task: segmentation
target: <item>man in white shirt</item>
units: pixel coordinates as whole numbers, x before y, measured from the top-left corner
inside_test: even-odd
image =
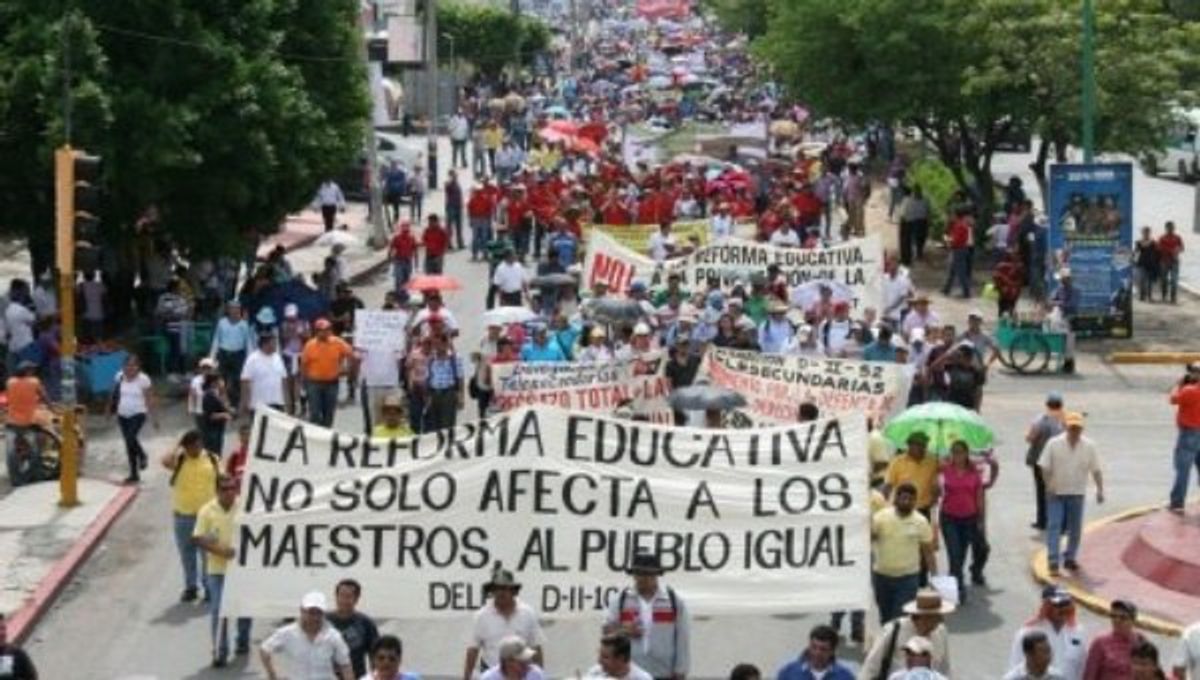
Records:
[[[207,356],[199,359],[197,372],[190,381],[187,402],[188,413],[193,416],[196,429],[203,431],[204,421],[202,403],[204,390],[203,385],[205,378],[216,370],[217,365],[215,360]]]
[[[325,232],[330,232],[334,229],[336,216],[339,211],[345,211],[345,197],[339,185],[331,179],[328,179],[320,185],[316,197],[315,202],[322,215]]]
[[[467,168],[466,151],[466,145],[470,135],[470,126],[468,120],[460,108],[450,119],[448,129],[452,147],[451,167]]]
[[[1068,570],[1075,571],[1079,568],[1075,560],[1081,541],[1085,498],[1089,473],[1095,482],[1097,503],[1104,503],[1103,482],[1096,448],[1091,439],[1083,436],[1084,417],[1079,412],[1069,412],[1064,417],[1065,432],[1048,441],[1038,461],[1045,481],[1047,500],[1048,527],[1046,536],[1048,569],[1053,577],[1059,574],[1059,559],[1061,551],[1061,534],[1065,531],[1069,538],[1063,564]]]
[[[915,295],[916,291],[907,269],[901,266],[892,258],[888,258],[885,262],[885,275],[883,287],[884,295],[883,311],[881,317],[895,328],[900,328],[901,319],[905,316],[905,311],[908,307],[910,299]]]
[[[769,240],[769,244],[776,247],[799,247],[801,243],[799,235],[791,226],[789,222],[785,222],[772,233]]]
[[[1064,680],[1081,680],[1089,646],[1088,638],[1082,627],[1075,622],[1075,610],[1073,601],[1069,593],[1059,586],[1049,585],[1043,589],[1040,609],[1036,618],[1020,628],[1014,636],[1009,662],[1010,668],[1024,668],[1029,655],[1027,637],[1031,634],[1041,634],[1048,644],[1050,652],[1050,662]],[[1025,677],[1018,674],[1017,678]]]
[[[1053,655],[1051,644],[1046,633],[1039,631],[1027,631],[1020,640],[1022,656],[1022,660],[1011,668],[1009,672],[1004,676],[1004,680],[1068,680],[1056,668],[1051,666]]]
[[[516,258],[515,252],[511,249],[505,252],[504,260],[498,264],[492,278],[492,283],[499,293],[500,305],[505,306],[520,306],[528,288],[528,276],[524,267]]]
[[[662,222],[660,226],[659,230],[650,236],[648,246],[649,255],[656,262],[661,263],[666,259],[674,255],[676,248],[676,242],[674,237],[671,233],[671,224],[668,222]]]
[[[819,327],[819,344],[827,357],[845,357],[850,344],[850,339],[853,328],[853,323],[849,317],[849,304],[841,300],[833,305],[833,317],[825,320]]]
[[[590,669],[586,676],[590,678],[603,678],[615,680],[654,680],[652,676],[634,663],[631,659],[631,643],[629,638],[622,634],[611,634],[602,638],[599,652],[597,665]]]
[[[664,570],[658,556],[650,553],[638,553],[633,556],[627,571],[633,578],[633,587],[624,589],[614,597],[610,597],[607,615],[603,629],[606,634],[617,634],[632,642],[630,654],[625,657],[632,660],[651,677],[683,680],[690,670],[690,631],[691,619],[684,598],[660,581]]]
[[[911,300],[911,311],[904,317],[902,328],[904,337],[911,342],[913,331],[919,328],[924,330],[928,338],[928,328],[942,325],[939,318],[929,307],[930,301],[927,295],[919,294]]]
[[[734,229],[734,223],[728,203],[723,202],[718,204],[715,212],[709,221],[712,240],[715,241],[732,236]]]
[[[470,680],[478,665],[486,669],[500,665],[500,644],[506,638],[516,634],[537,652],[531,660],[544,667],[542,648],[546,642],[535,609],[517,599],[521,586],[510,571],[498,566],[483,588],[485,597],[490,596],[490,600],[476,612],[473,628],[466,652],[462,680]]]
[[[8,354],[7,359],[9,376],[15,374],[17,365],[23,357],[22,352],[28,348],[34,341],[33,325],[36,321],[36,315],[23,303],[29,299],[30,291],[28,283],[21,279],[14,279],[10,285],[9,300],[4,312],[4,319],[8,334]]]
[[[1179,640],[1177,651],[1172,664],[1174,680],[1200,680],[1200,620],[1184,629]]]
[[[249,355],[243,365],[240,377],[241,387],[240,395],[241,399],[240,412],[244,416],[261,407],[269,407],[279,410],[290,409],[291,404],[286,399],[286,389],[287,371],[277,347],[277,336],[272,332],[259,335],[259,347]]]
[[[278,629],[262,642],[259,655],[268,680],[353,680],[348,647],[341,635],[325,618],[326,598],[322,593],[314,591],[307,594],[302,598],[299,619]],[[277,657],[283,667],[282,673],[276,666]]]

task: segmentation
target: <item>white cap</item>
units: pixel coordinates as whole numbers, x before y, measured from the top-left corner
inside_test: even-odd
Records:
[[[324,611],[327,609],[327,601],[325,595],[318,591],[311,591],[304,595],[301,601],[301,610],[317,609]]]
[[[635,326],[633,330],[633,335],[651,335],[651,329],[649,325],[644,322],[638,322]]]
[[[535,650],[528,646],[522,638],[518,636],[512,635],[504,638],[500,641],[498,651],[500,660],[515,660],[525,662],[531,661],[536,654]]]
[[[298,315],[298,306],[293,303],[289,303],[285,305],[283,312],[285,318],[296,318]]]

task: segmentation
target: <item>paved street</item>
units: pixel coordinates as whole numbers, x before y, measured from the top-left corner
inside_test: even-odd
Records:
[[[988,572],[992,587],[950,618],[954,659],[960,664],[969,659],[976,667],[998,669],[1005,665],[1012,632],[1035,610],[1037,589],[1028,575],[1028,557],[1038,544],[1028,525],[1031,520],[1032,484],[1022,460],[1024,427],[1039,410],[1042,393],[1055,388],[1065,392],[1069,406],[1088,412],[1090,433],[1102,445],[1109,498],[1104,508],[1089,504],[1088,518],[1163,500],[1169,479],[1169,452],[1173,438],[1172,415],[1162,396],[1178,371],[1170,367],[1124,367],[1104,365],[1093,356],[1084,356],[1078,377],[1016,377],[995,370],[987,388],[983,413],[1000,434],[999,457],[1003,465],[999,483],[991,493],[989,529],[995,551]],[[144,482],[143,493],[37,631],[28,646],[50,678],[72,676],[79,658],[86,658],[92,677],[122,679],[255,677],[257,662],[218,672],[207,668],[207,624],[201,605],[179,605],[178,561],[169,531],[169,493],[164,472],[157,471]],[[700,623],[697,631],[700,668],[704,668],[705,651],[718,642],[745,650],[750,658],[783,660],[793,653],[812,620],[755,619]],[[435,625],[388,626],[404,635],[406,664],[417,670],[437,664],[427,653],[431,641],[464,636],[467,631]],[[591,649],[594,625],[551,627],[550,666],[557,674],[587,667],[591,658],[555,658],[554,649]],[[479,338],[482,295],[462,292],[450,297],[450,306],[463,325],[464,338]],[[450,270],[465,279],[481,274],[484,265],[468,263],[465,254],[457,253],[450,259]],[[386,283],[382,276],[361,290],[368,307],[380,303]],[[356,407],[343,407],[338,415],[337,426],[354,431],[361,423]],[[161,451],[171,440],[163,433],[152,438],[152,450]],[[1089,614],[1084,617],[1094,631],[1107,626],[1103,621]],[[255,638],[260,639],[273,623],[256,621]],[[970,679],[996,677],[981,671],[955,676]]]

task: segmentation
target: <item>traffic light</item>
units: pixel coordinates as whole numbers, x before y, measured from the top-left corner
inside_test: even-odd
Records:
[[[100,184],[101,158],[81,151],[75,151],[73,155],[73,205],[74,209],[73,226],[76,271],[90,271],[99,267],[99,232],[100,222],[99,218],[101,194]]]
[[[56,234],[57,247],[56,264],[61,271],[73,272],[95,269],[99,263],[99,217],[101,196],[100,179],[102,163],[101,158],[82,151],[63,147],[56,152],[57,227]]]

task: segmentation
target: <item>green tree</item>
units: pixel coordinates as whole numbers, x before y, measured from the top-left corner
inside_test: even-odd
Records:
[[[765,34],[768,28],[770,20],[770,5],[768,0],[704,0],[702,5],[716,16],[721,25],[727,30],[736,33],[742,33],[753,39]]]
[[[487,78],[496,78],[507,66],[525,66],[531,63],[536,53],[547,48],[550,41],[549,28],[539,19],[526,15],[516,16],[507,10],[488,5],[443,3],[438,5],[439,59],[448,63],[452,51],[458,59],[469,63]]]
[[[852,122],[889,121],[917,129],[953,174],[960,187],[975,195],[981,219],[990,215],[993,201],[992,161],[997,144],[1012,127],[1031,126],[1063,148],[1076,141],[1080,113],[1079,4],[1073,0],[772,0],[772,25],[756,47],[792,92],[819,112]],[[1188,96],[1180,89],[1198,62],[1193,29],[1171,17],[1157,0],[1115,0],[1103,4],[1097,21],[1098,141],[1100,150],[1136,152],[1153,147],[1162,138],[1172,104]]]
[[[272,232],[286,214],[304,205],[321,179],[348,165],[360,151],[369,110],[356,0],[210,0],[201,4],[175,0],[129,0],[119,3],[93,2],[82,6],[73,38],[75,145],[104,156],[108,204],[102,218],[112,244],[130,240],[133,224],[153,206],[159,218],[159,228],[182,246],[199,253],[232,252],[242,245],[246,232]],[[17,188],[0,192],[0,213],[6,216],[5,230],[30,236],[31,247],[50,228],[52,173],[48,158],[61,141],[60,4],[19,0],[3,5],[12,15],[0,15],[0,140],[6,162],[0,169],[0,186]]]

